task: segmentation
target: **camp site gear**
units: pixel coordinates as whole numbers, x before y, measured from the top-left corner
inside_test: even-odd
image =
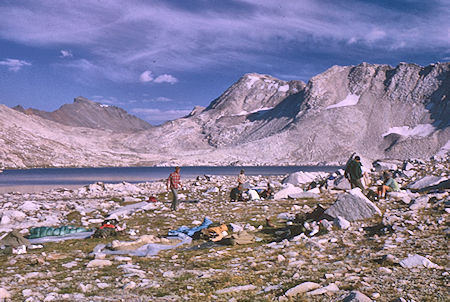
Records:
[[[138,239],[134,241],[125,241],[113,240],[110,245],[110,249],[113,250],[135,250],[147,244],[161,244],[174,245],[180,242],[182,240],[170,240],[166,238],[160,238],[153,235],[143,235]]]
[[[227,230],[228,232],[228,228],[227,225],[223,224],[220,224],[222,225],[206,228],[207,229],[202,229],[201,232],[204,238],[215,242],[221,240],[224,236],[228,235]]]
[[[102,228],[103,226],[101,228],[97,229],[93,235],[94,238],[106,238],[113,237],[117,236],[117,232],[115,228],[116,227],[106,227]]]
[[[89,231],[88,229],[81,227],[77,227],[69,225],[67,226],[62,226],[57,228],[51,227],[37,227],[30,229],[30,233],[28,237],[27,236],[28,239],[32,239],[44,237],[49,236],[62,236],[64,235]]]
[[[0,246],[9,246],[14,247],[23,246],[21,245],[29,246],[30,242],[20,234],[17,230],[13,230],[0,240]]]
[[[104,220],[102,224],[105,225],[103,224],[108,224],[112,225],[117,226],[118,222],[119,223],[117,219],[113,218],[112,219],[108,219]]]
[[[115,219],[107,219],[103,221],[102,226],[98,229],[97,229],[93,235],[94,238],[106,238],[113,237],[117,236],[117,227],[118,221]]]
[[[185,234],[191,237],[192,236],[197,232],[201,230],[210,226],[213,222],[207,217],[205,217],[201,225],[196,227],[190,228],[189,228],[186,226],[182,226],[180,227],[176,230],[170,230],[168,233],[169,236],[178,236],[178,234]]]
[[[254,242],[254,235],[251,234],[244,230],[237,233],[232,234],[232,235],[221,240],[219,243],[229,245],[240,245],[249,244]]]
[[[100,228],[100,229],[109,228],[115,229],[117,227],[115,225],[109,224],[103,224]]]

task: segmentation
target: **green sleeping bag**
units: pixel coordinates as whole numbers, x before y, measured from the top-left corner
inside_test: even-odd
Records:
[[[28,237],[28,239],[32,239],[50,236],[61,236],[69,234],[84,232],[89,231],[88,229],[82,227],[78,227],[67,225],[69,226],[62,226],[57,228],[51,227],[37,227],[30,229],[30,233]]]

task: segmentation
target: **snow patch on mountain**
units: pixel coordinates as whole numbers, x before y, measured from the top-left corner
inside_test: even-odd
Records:
[[[330,106],[326,107],[326,109],[330,109],[335,108],[349,106],[353,106],[357,104],[359,102],[360,96],[359,96],[355,94],[349,94],[345,99],[338,103]]]
[[[256,81],[260,80],[260,78],[258,76],[248,75],[248,82],[245,84],[247,84],[247,88],[250,89],[251,89],[251,88]]]
[[[241,111],[240,113],[233,115],[236,116],[241,116],[257,113],[263,113],[270,110],[274,108],[275,107],[263,107],[258,109],[248,112],[250,111]]]
[[[281,92],[287,92],[289,89],[289,85],[284,85],[280,87],[279,87],[278,91]]]
[[[439,151],[435,156],[435,158],[444,158],[449,155],[448,154],[450,151],[450,140],[447,141],[447,142]]]
[[[385,137],[390,134],[398,134],[404,136],[419,136],[424,137],[428,136],[433,133],[436,129],[433,125],[429,124],[418,124],[415,128],[411,128],[407,126],[397,127],[393,127],[389,129],[386,133],[382,134],[382,137]]]

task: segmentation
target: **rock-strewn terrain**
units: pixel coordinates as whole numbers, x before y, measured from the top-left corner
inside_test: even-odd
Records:
[[[395,67],[363,63],[357,66],[335,66],[311,79],[307,84],[300,81],[282,81],[266,75],[246,74],[206,108],[196,107],[190,115],[150,129],[125,134],[108,126],[102,131],[86,122],[85,128],[61,125],[61,120],[53,118],[57,123],[0,106],[0,144],[1,164],[5,167],[79,166],[182,165],[292,165],[326,163],[332,164],[345,162],[349,154],[355,151],[372,159],[383,158],[405,159],[416,158],[447,158],[450,147],[450,107],[448,102],[450,93],[450,63],[438,63],[423,67],[413,64],[402,63]],[[84,110],[82,115],[95,125],[99,110],[99,104],[85,106],[81,101],[75,104]],[[135,125],[117,116],[110,120],[114,126],[128,130]],[[70,105],[65,105],[59,111],[58,116]]]
[[[235,178],[218,176],[184,180],[184,199],[200,201],[182,203],[178,212],[169,211],[168,197],[162,181],[138,184],[94,184],[75,190],[58,189],[34,194],[9,193],[0,196],[1,212],[0,235],[15,228],[25,233],[30,227],[69,224],[96,228],[106,215],[123,206],[135,204],[147,199],[149,195],[155,195],[160,201],[135,212],[120,216],[120,225],[126,223],[126,230],[118,238],[71,240],[54,243],[46,243],[40,248],[27,250],[25,254],[0,255],[0,299],[5,297],[7,301],[293,301],[447,301],[450,280],[448,246],[450,201],[448,187],[431,186],[449,179],[450,163],[411,161],[406,163],[391,161],[377,163],[377,171],[369,174],[374,189],[383,169],[388,167],[397,171],[396,179],[404,190],[372,204],[373,212],[370,217],[349,222],[340,216],[334,220],[308,220],[304,223],[296,219],[312,213],[319,204],[324,208],[329,208],[344,196],[367,205],[371,202],[358,197],[359,192],[352,190],[348,194],[338,189],[340,177],[335,173],[328,181],[329,187],[315,188],[308,192],[302,192],[313,178],[322,174],[298,173],[282,181],[282,177],[248,177],[250,184],[265,186],[268,181],[275,186],[275,200],[269,200],[229,203],[228,198],[229,191],[235,184]],[[213,245],[203,240],[194,240],[192,244],[160,252],[156,256],[138,257],[90,254],[99,243],[110,243],[115,239],[130,241],[145,235],[166,236],[168,231],[184,225],[191,227],[200,224],[205,216],[218,223],[232,223],[245,229],[257,237],[256,243],[231,246]],[[342,211],[350,219],[358,210],[356,206]],[[287,198],[301,192],[310,194],[303,197]]]

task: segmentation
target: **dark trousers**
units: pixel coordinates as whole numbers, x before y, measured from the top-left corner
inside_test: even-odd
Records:
[[[365,191],[363,190],[365,190],[363,185],[362,184],[361,179],[351,179],[350,184],[352,189],[356,187],[359,187],[364,194]]]
[[[171,188],[171,191],[173,195],[172,203],[171,208],[173,210],[177,210],[179,202],[178,200],[178,196],[177,189],[173,188]]]

